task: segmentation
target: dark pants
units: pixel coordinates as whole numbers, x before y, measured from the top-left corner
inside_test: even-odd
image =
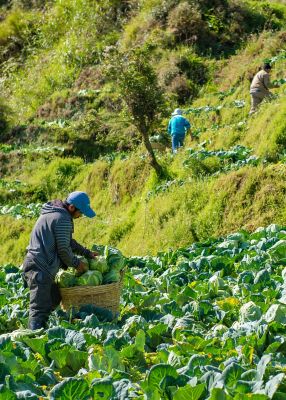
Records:
[[[30,298],[29,321],[29,328],[33,330],[45,327],[50,314],[59,304],[61,300],[60,291],[53,278],[49,273],[42,270],[32,261],[25,260],[23,267],[23,276],[30,290]]]

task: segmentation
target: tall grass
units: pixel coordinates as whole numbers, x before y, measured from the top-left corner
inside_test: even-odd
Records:
[[[22,122],[34,116],[39,106],[49,99],[54,92],[72,86],[83,66],[99,62],[103,47],[117,38],[112,36],[112,31],[105,32],[107,22],[112,18],[112,6],[109,8],[109,2],[97,4],[89,0],[63,1],[57,0],[51,9],[47,9],[39,21],[38,26],[37,40],[35,44],[36,50],[32,51],[26,62],[15,72],[9,75],[5,81],[5,93],[9,100],[9,104],[16,115],[15,122]]]
[[[69,190],[86,190],[91,198],[91,203],[97,214],[95,218],[91,220],[84,218],[75,221],[75,238],[86,246],[90,246],[95,243],[110,244],[119,248],[127,255],[155,254],[159,251],[188,245],[197,240],[204,240],[211,236],[217,236],[243,229],[253,230],[260,226],[272,223],[285,224],[286,212],[286,189],[285,178],[286,166],[282,163],[262,165],[255,167],[245,167],[240,170],[203,178],[197,178],[191,175],[187,176],[180,165],[183,158],[183,151],[172,165],[173,174],[177,173],[177,179],[184,178],[184,185],[174,184],[164,191],[156,190],[158,184],[152,171],[149,172],[147,161],[138,163],[135,156],[129,160],[108,164],[102,160],[82,167],[74,173],[66,171],[68,165],[56,163],[46,172],[45,180],[51,182],[56,170],[65,170],[68,185],[59,189],[53,188],[50,198],[59,197],[63,198]],[[12,261],[20,264],[35,220],[15,220],[3,215],[0,219],[1,234],[0,243],[1,250],[0,263]],[[133,177],[129,184],[127,178],[131,172]],[[119,191],[122,197],[115,197],[115,191]],[[118,185],[115,189],[114,176]],[[150,189],[154,194],[149,196]]]
[[[284,151],[286,146],[285,112],[286,108],[285,87],[272,91],[279,97],[263,104],[255,115],[247,117],[250,105],[249,88],[251,78],[265,58],[273,57],[286,47],[285,32],[264,32],[251,38],[245,48],[227,60],[202,60],[196,56],[193,49],[184,44],[172,48],[174,44],[160,24],[154,23],[152,9],[158,7],[157,12],[162,11],[162,2],[151,0],[137,4],[141,13],[127,24],[122,37],[122,46],[137,44],[145,40],[143,28],[147,27],[150,34],[158,33],[157,49],[152,55],[162,79],[167,79],[168,67],[173,62],[187,61],[187,66],[208,66],[204,79],[209,79],[194,102],[186,102],[184,109],[196,108],[208,105],[222,108],[215,111],[187,114],[192,124],[192,131],[201,130],[197,138],[187,137],[185,146],[198,149],[204,140],[207,149],[226,149],[238,143],[253,148],[253,153],[265,159],[266,163],[226,173],[212,174],[219,171],[219,160],[214,157],[206,162],[208,173],[200,173],[199,168],[183,168],[186,152],[180,151],[174,156],[168,152],[158,155],[162,164],[168,169],[173,184],[159,180],[150,169],[144,152],[140,149],[124,157],[104,157],[89,164],[78,158],[25,158],[18,166],[16,157],[6,158],[7,172],[11,179],[19,178],[28,184],[26,191],[20,189],[15,197],[19,202],[27,200],[27,196],[45,201],[56,197],[64,198],[70,190],[86,190],[91,198],[91,203],[98,215],[92,220],[82,219],[75,221],[75,238],[88,247],[94,243],[111,244],[121,249],[126,255],[145,254],[154,254],[158,251],[188,245],[194,241],[235,231],[242,228],[251,229],[272,223],[285,224],[286,216]],[[7,73],[3,91],[12,110],[14,123],[29,124],[42,104],[55,97],[55,93],[67,93],[84,66],[100,64],[104,49],[117,41],[118,32],[110,31],[110,22],[115,21],[113,13],[117,1],[97,2],[89,0],[55,0],[52,7],[46,10],[39,23],[37,36],[26,56],[26,62],[14,71]],[[35,220],[15,220],[7,216],[0,216],[0,263],[10,262],[21,263]],[[123,137],[129,128],[118,118],[118,93],[114,92],[114,87],[109,81],[98,96],[98,114],[105,120],[113,113],[115,122],[108,119],[105,123],[114,126],[114,142],[118,131]],[[285,60],[274,63],[272,79],[284,76]],[[168,107],[170,112],[177,104],[170,94]],[[166,131],[168,117],[162,120],[162,132]],[[246,102],[241,108],[235,106],[237,100]],[[73,134],[82,137],[84,129],[80,129]],[[2,36],[11,31],[6,27]],[[96,119],[92,119],[90,125],[95,124]],[[278,12],[285,12],[277,7]]]

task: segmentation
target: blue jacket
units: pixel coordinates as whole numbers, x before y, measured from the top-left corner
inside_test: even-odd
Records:
[[[169,134],[173,135],[177,135],[184,136],[186,132],[191,126],[188,120],[182,116],[180,115],[176,115],[172,117],[169,122],[168,129]]]

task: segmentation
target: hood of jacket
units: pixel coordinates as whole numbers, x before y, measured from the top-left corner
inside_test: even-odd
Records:
[[[61,200],[53,200],[43,205],[41,212],[41,215],[43,215],[58,212],[66,214],[67,214],[70,216],[71,220],[72,218],[63,201]]]

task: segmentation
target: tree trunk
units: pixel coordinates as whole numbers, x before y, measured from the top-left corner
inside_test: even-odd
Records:
[[[149,136],[147,132],[147,128],[141,124],[139,128],[145,146],[148,153],[149,159],[151,165],[155,170],[158,177],[161,178],[164,176],[164,172],[162,166],[158,163],[154,153],[153,149],[149,140]]]

